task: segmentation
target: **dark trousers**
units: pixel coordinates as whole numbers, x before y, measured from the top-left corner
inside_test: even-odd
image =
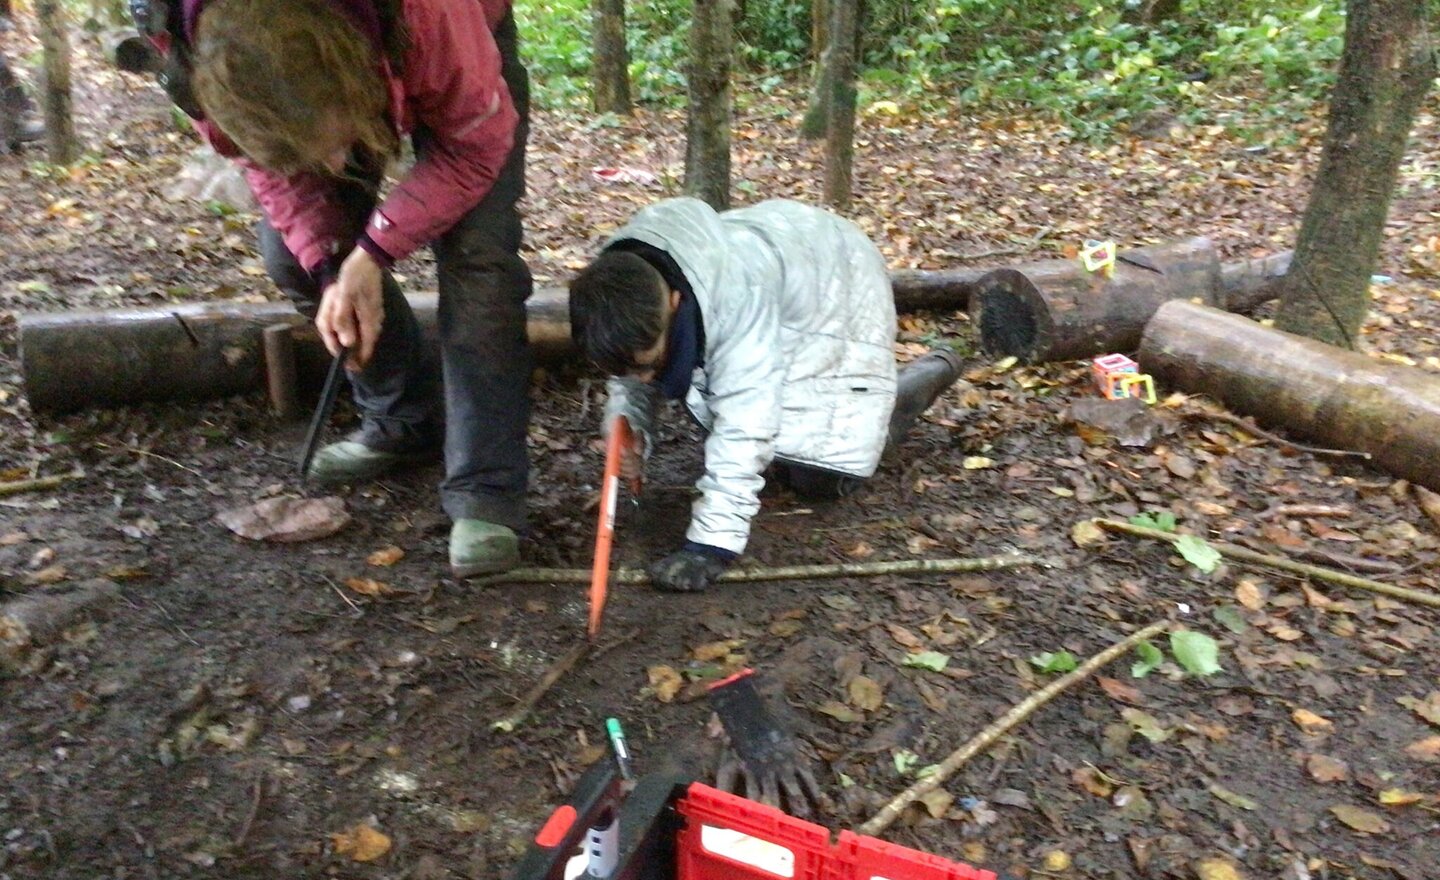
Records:
[[[517,203],[525,193],[524,156],[529,114],[528,74],[520,62],[514,18],[509,13],[494,33],[502,58],[502,72],[520,117],[512,152],[488,195],[432,244],[437,264],[441,377],[425,355],[420,328],[399,287],[387,271],[383,285],[384,322],[374,355],[363,371],[350,375],[354,400],[363,417],[361,441],[379,450],[410,451],[436,443],[443,421],[445,476],[440,488],[443,508],[452,519],[475,518],[523,530],[528,470],[529,379],[531,368],[524,304],[533,288],[530,272],[518,253],[523,233]],[[296,260],[267,220],[259,226],[260,247],[268,273],[306,315],[313,318],[322,290]],[[336,182],[336,196],[351,220],[347,238],[357,238],[375,207],[380,173]],[[435,137],[422,127],[412,135],[417,156],[422,162]]]

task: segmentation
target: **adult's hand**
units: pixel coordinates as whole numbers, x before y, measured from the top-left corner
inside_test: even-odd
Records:
[[[382,285],[383,270],[370,254],[361,248],[356,248],[343,262],[336,280],[323,292],[316,318],[316,327],[324,344],[332,356],[337,355],[342,347],[348,347],[352,353],[348,367],[353,370],[363,369],[373,354],[384,320]]]

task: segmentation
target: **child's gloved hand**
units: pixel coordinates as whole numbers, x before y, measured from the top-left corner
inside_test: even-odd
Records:
[[[696,592],[705,590],[726,570],[737,554],[720,548],[688,541],[683,548],[654,563],[648,568],[652,583],[657,589],[672,592]]]

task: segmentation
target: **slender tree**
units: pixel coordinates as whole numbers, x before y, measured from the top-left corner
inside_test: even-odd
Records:
[[[856,82],[856,60],[857,0],[831,0],[830,46],[827,50],[829,87],[825,158],[825,200],[834,207],[843,210],[849,207],[852,195],[852,176],[854,149],[854,127],[857,95]]]
[[[827,111],[829,106],[831,85],[828,75],[830,67],[827,54],[830,44],[829,34],[830,24],[830,0],[811,0],[812,22],[811,47],[815,60],[812,86],[807,110],[801,125],[801,136],[813,141],[824,136],[828,123]]]
[[[71,91],[71,53],[64,12],[57,0],[37,0],[35,7],[43,51],[45,77],[44,104],[47,148],[49,162],[59,165],[69,165],[79,158],[81,146],[74,128]]]
[[[596,112],[630,115],[632,111],[628,66],[629,60],[625,27],[625,0],[592,0],[592,87],[593,105]]]
[[[1340,73],[1331,98],[1329,122],[1318,172],[1301,226],[1291,270],[1280,283],[1281,303],[1275,327],[1346,348],[1357,348],[1359,330],[1369,306],[1369,281],[1378,263],[1390,201],[1416,113],[1437,74],[1436,50],[1425,0],[1350,0]]]
[[[685,189],[688,193],[702,199],[719,211],[730,206],[730,142],[732,102],[730,85],[733,45],[734,0],[695,0],[690,40],[689,95]]]
[[[1180,14],[1181,0],[1126,0],[1124,18],[1128,21],[1149,26],[1162,23],[1175,18]]]

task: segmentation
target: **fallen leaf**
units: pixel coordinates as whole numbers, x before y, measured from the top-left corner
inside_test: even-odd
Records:
[[[915,753],[907,749],[902,749],[895,751],[892,757],[894,766],[897,773],[903,776],[909,773],[919,761],[919,756]]]
[[[1305,709],[1297,709],[1292,712],[1292,721],[1306,733],[1313,734],[1327,732],[1333,728],[1333,722]]]
[[[695,660],[704,663],[712,662],[723,659],[743,643],[738,640],[723,640],[699,645],[693,649],[692,654]]]
[[[931,817],[937,819],[942,818],[954,803],[955,797],[941,787],[931,790],[919,798]]]
[[[222,511],[216,514],[216,520],[237,535],[252,540],[264,540],[284,543],[305,541],[326,537],[336,533],[351,520],[345,509],[343,500],[337,497],[317,498],[276,497],[263,500],[254,504]]]
[[[769,628],[770,633],[778,637],[787,638],[796,634],[802,630],[804,625],[801,620],[793,619],[782,619],[772,623]]]
[[[1071,652],[1062,650],[1057,652],[1048,652],[1033,656],[1028,660],[1043,673],[1068,673],[1078,668],[1078,660]]]
[[[400,547],[392,545],[373,552],[367,558],[367,563],[372,566],[383,567],[391,566],[404,557],[405,553]]]
[[[907,551],[913,555],[920,555],[927,551],[935,548],[941,546],[941,543],[923,534],[916,534],[910,536],[906,542]]]
[[[833,610],[844,612],[849,612],[858,610],[859,606],[858,602],[853,598],[847,595],[831,593],[823,595],[819,598],[821,602]]]
[[[1418,760],[1429,762],[1440,761],[1440,736],[1433,736],[1413,743],[1405,749],[1406,754]]]
[[[375,579],[352,577],[345,580],[345,585],[353,591],[362,595],[373,597],[380,597],[395,591],[388,585]]]
[[[1072,541],[1079,547],[1085,547],[1105,541],[1106,536],[1102,529],[1092,520],[1082,520],[1073,526],[1071,532]]]
[[[1244,880],[1243,875],[1238,870],[1233,863],[1225,859],[1219,858],[1212,858],[1198,861],[1194,867],[1198,880]]]
[[[1440,525],[1440,495],[1419,485],[1413,486],[1418,501],[1424,513],[1432,519],[1438,528]]]
[[[670,703],[682,688],[684,683],[680,674],[673,667],[666,665],[656,665],[647,668],[647,677],[650,685],[659,701],[663,703]]]
[[[1371,834],[1379,834],[1389,832],[1391,825],[1379,815],[1357,807],[1342,804],[1331,807],[1330,812],[1343,823],[1354,830]]]
[[[1144,702],[1143,694],[1135,687],[1113,678],[1098,676],[1097,681],[1100,686],[1111,698],[1120,702],[1139,705]]]
[[[1398,698],[1397,703],[1413,711],[1430,724],[1440,727],[1440,691],[1433,691],[1423,700],[1408,696]]]
[[[948,655],[933,651],[925,651],[909,654],[904,658],[902,665],[906,667],[922,668],[935,672],[940,672],[946,667],[950,659]]]
[[[897,624],[887,623],[886,627],[893,640],[902,646],[911,649],[919,649],[923,647],[923,643],[921,639],[912,632],[904,627]]]
[[[343,832],[332,834],[331,837],[336,855],[348,856],[355,862],[369,862],[377,860],[388,852],[391,847],[391,839],[382,832],[366,823],[362,822]]]
[[[846,555],[855,559],[864,559],[874,555],[875,551],[871,545],[864,541],[860,541],[853,547],[846,551]]]
[[[1132,664],[1131,673],[1133,678],[1144,678],[1162,664],[1164,660],[1163,652],[1152,643],[1147,640],[1136,645],[1135,651],[1139,659]]]
[[[1427,797],[1421,793],[1405,791],[1401,789],[1386,789],[1379,793],[1378,800],[1382,805],[1391,806],[1407,806],[1424,801]]]
[[[1071,867],[1072,861],[1071,857],[1065,852],[1061,850],[1052,850],[1044,854],[1043,861],[1044,870],[1051,873],[1057,873],[1066,871]]]
[[[1232,806],[1249,811],[1257,810],[1259,806],[1257,802],[1252,799],[1228,789],[1212,781],[1208,787],[1209,792],[1218,799]]]
[[[1190,673],[1204,677],[1220,672],[1221,668],[1218,662],[1218,645],[1214,639],[1202,633],[1188,630],[1179,630],[1170,632],[1170,647],[1176,661]]]
[[[1251,611],[1259,611],[1265,606],[1265,599],[1258,584],[1254,581],[1249,579],[1242,579],[1237,585],[1235,591],[1235,597],[1241,606]]]
[[[1153,743],[1162,743],[1168,740],[1173,734],[1173,730],[1162,727],[1158,721],[1150,714],[1136,708],[1126,708],[1121,711],[1121,715],[1134,731]]]
[[[994,460],[984,456],[967,456],[962,461],[962,467],[966,470],[971,470],[992,468],[995,464]]]
[[[863,716],[841,702],[834,700],[828,700],[813,708],[817,711],[845,723],[853,723],[863,720]]]
[[[874,680],[862,674],[851,679],[847,688],[851,705],[865,711],[875,711],[882,707],[884,702],[884,693],[882,687]]]
[[[1193,535],[1181,535],[1176,541],[1174,546],[1180,555],[1202,572],[1207,574],[1213,572],[1220,564],[1223,558],[1220,553],[1211,546],[1203,539]]]
[[[1094,796],[1109,798],[1114,791],[1113,783],[1095,768],[1087,765],[1076,769],[1072,774],[1072,780]]]
[[[68,575],[65,565],[55,564],[29,574],[26,579],[30,584],[47,585],[58,583],[66,579]]]
[[[1349,775],[1348,766],[1340,760],[1320,754],[1312,754],[1307,757],[1306,768],[1315,781],[1322,783],[1346,781]]]

